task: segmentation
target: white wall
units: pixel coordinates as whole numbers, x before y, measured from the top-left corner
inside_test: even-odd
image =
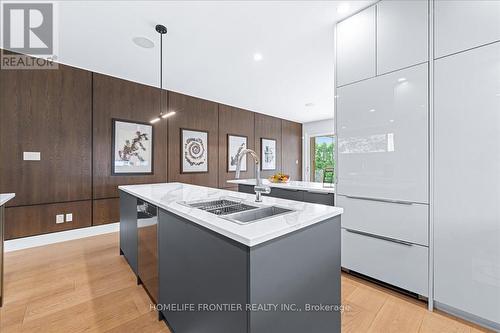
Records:
[[[318,121],[303,123],[303,181],[310,181],[310,138],[314,136],[323,135],[330,135],[334,134],[334,119],[332,118]]]

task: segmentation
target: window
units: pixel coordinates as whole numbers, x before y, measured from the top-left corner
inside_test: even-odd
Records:
[[[335,143],[335,139],[333,135],[323,135],[319,136],[311,137],[311,143],[310,147],[311,155],[310,166],[311,164],[310,173],[311,171],[310,177],[311,181],[318,182],[323,182],[323,177],[325,169],[333,169],[335,166],[334,155]]]

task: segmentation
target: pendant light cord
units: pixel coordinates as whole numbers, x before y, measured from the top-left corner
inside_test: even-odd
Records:
[[[167,116],[168,115],[163,115],[163,100],[162,96],[163,86],[163,35],[167,33],[167,28],[164,26],[159,24],[155,26],[155,30],[160,34],[160,86],[160,115],[159,117],[152,120],[152,123],[159,121],[163,118]]]
[[[162,70],[163,56],[163,34],[160,33],[160,116],[163,115],[162,100],[163,100],[162,95],[162,82],[163,84],[162,78],[163,68]]]

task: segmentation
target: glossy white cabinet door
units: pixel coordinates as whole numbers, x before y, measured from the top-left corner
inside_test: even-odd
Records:
[[[500,324],[500,42],[437,60],[435,64],[435,186],[434,244],[434,289],[436,301]]]
[[[436,58],[500,40],[500,1],[496,0],[437,0],[435,3],[435,56]]]
[[[343,267],[379,280],[424,296],[428,296],[428,248],[423,246],[415,245],[410,246],[368,236],[359,234],[342,228],[341,259],[341,266]]]
[[[341,223],[343,228],[350,229],[358,231],[421,245],[428,246],[428,224],[429,206],[426,204],[406,204],[382,202],[378,201],[354,199],[349,197],[337,195],[336,206],[342,207],[345,211],[342,215]]]
[[[343,195],[395,200],[423,203],[428,203],[428,69],[427,63],[342,87],[337,90],[338,170],[338,178],[337,193]]]
[[[337,86],[343,85],[360,80],[375,76],[375,6],[372,6],[353,16],[341,22],[337,26],[337,61],[336,66],[337,82]]]
[[[377,4],[377,75],[400,69],[428,61],[428,1],[424,0],[397,0],[395,1],[382,1]]]

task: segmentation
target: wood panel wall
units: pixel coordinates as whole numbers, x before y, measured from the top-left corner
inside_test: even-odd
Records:
[[[91,108],[91,81],[92,73],[62,65],[56,70],[2,70],[0,77],[0,193],[15,192],[17,196],[6,206],[18,206],[91,199],[91,155],[92,151]],[[23,152],[41,152],[41,161],[23,161]]]
[[[11,239],[74,229],[91,226],[92,216],[92,200],[86,200],[84,201],[79,201],[39,205],[12,207],[5,209],[5,239]],[[66,214],[71,212],[73,216],[71,222],[65,222],[59,224],[55,223],[56,215],[61,214]]]
[[[168,110],[176,112],[175,116],[168,118],[168,182],[180,182],[212,187],[218,187],[218,104],[213,102],[177,93],[173,92],[168,92]],[[180,137],[182,128],[186,129],[208,131],[208,173],[181,173],[181,146]]]
[[[281,119],[274,117],[256,113],[255,116],[255,145],[256,151],[261,158],[261,138],[273,139],[276,140],[276,170],[270,171],[261,171],[261,177],[263,178],[268,177],[282,170],[282,132],[281,134],[282,128]]]
[[[260,137],[277,139],[277,171],[262,172],[264,178],[285,167],[295,180],[301,172],[288,164],[301,156],[299,124],[173,92],[160,91],[159,89],[112,77],[66,66],[60,64],[58,70],[0,71],[0,192],[16,192],[16,198],[6,207],[6,238],[10,239],[115,222],[119,220],[118,185],[176,181],[206,186],[233,189],[226,181],[234,178],[234,172],[227,172],[227,134],[248,136],[248,147],[255,149],[260,155]],[[177,111],[176,115],[154,125],[154,175],[138,176],[111,176],[111,154],[112,118],[146,122],[157,116],[160,110],[160,97],[165,111]],[[180,173],[181,158],[180,128],[209,131],[209,173]],[[41,151],[41,161],[22,161],[23,151]],[[73,213],[73,221],[55,224],[55,215]],[[251,161],[247,160],[247,172],[242,172],[242,178],[255,177]],[[282,151],[282,141],[287,143]]]
[[[255,124],[255,113],[229,106],[220,104],[219,107],[219,153],[218,166],[219,188],[238,188],[227,183],[227,180],[234,179],[235,177],[235,172],[228,172],[228,144],[227,139],[229,134],[247,137],[247,148],[251,149],[255,149],[255,138],[254,134]],[[240,174],[240,178],[254,178],[255,176],[253,161],[247,156],[247,171]]]
[[[282,169],[285,174],[289,174],[292,180],[302,180],[302,124],[286,120],[282,120]]]
[[[167,145],[166,139],[167,135],[167,129],[166,120],[154,124],[154,160],[153,175],[131,175],[111,175],[112,133],[112,118],[134,121],[148,122],[160,114],[160,99],[161,93],[159,89],[100,74],[94,74],[93,81],[93,195],[93,199],[117,198],[119,195],[117,187],[120,185],[165,182],[167,178],[167,163],[166,159]]]

